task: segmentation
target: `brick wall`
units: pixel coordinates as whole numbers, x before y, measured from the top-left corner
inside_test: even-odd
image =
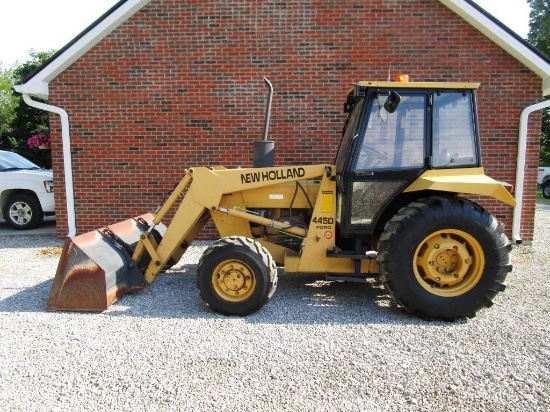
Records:
[[[447,81],[482,82],[478,99],[484,165],[489,176],[514,183],[520,110],[541,100],[539,78],[436,0],[310,1],[208,1],[154,0],[51,82],[49,103],[63,107],[70,115],[77,225],[79,233],[152,210],[188,167],[199,165],[251,166],[253,141],[262,137],[266,89],[261,79],[268,76],[275,88],[269,138],[276,140],[276,165],[333,162],[344,119],[342,107],[347,89],[357,80],[385,80],[389,74],[408,73],[413,81]],[[533,114],[529,125],[528,164],[522,233],[525,240],[532,239],[540,115]],[[58,234],[62,237],[67,231],[62,168],[60,121],[52,115],[52,153],[57,192]],[[484,198],[481,202],[502,220],[510,234],[512,209]]]

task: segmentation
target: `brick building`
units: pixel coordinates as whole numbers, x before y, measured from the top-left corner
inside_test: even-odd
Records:
[[[51,111],[52,156],[55,178],[58,235],[80,233],[152,210],[182,176],[184,168],[198,165],[251,166],[253,141],[262,136],[266,90],[261,78],[268,77],[275,87],[269,137],[276,141],[275,165],[333,163],[344,119],[342,108],[348,88],[358,80],[383,80],[398,73],[407,73],[413,81],[444,81],[481,82],[478,99],[483,159],[486,173],[496,179],[515,183],[520,114],[522,110],[539,102],[550,93],[550,61],[469,0],[276,1],[210,0],[121,0],[17,87],[29,104]],[[523,241],[533,239],[536,178],[541,116],[536,110],[528,119],[520,230]],[[479,201],[501,220],[511,235],[513,209],[486,198]],[[34,102],[33,96],[47,99],[48,106]]]

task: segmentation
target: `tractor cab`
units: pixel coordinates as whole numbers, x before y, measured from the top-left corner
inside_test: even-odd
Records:
[[[445,83],[360,82],[350,91],[344,109],[348,114],[340,147],[336,157],[339,223],[341,234],[368,234],[381,229],[389,217],[393,216],[398,209],[411,201],[405,189],[429,169],[450,169],[475,168],[481,166],[480,148],[477,121],[475,91],[480,84]]]

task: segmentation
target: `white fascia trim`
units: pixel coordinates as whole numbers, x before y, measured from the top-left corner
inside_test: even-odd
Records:
[[[93,47],[125,21],[150,2],[150,0],[129,0],[110,14],[96,26],[77,41],[61,55],[51,62],[32,78],[29,82],[22,85],[19,90],[23,93],[35,96],[43,99],[47,99],[49,94],[48,83],[60,74]]]
[[[454,12],[519,61],[539,76],[543,80],[542,85],[542,92],[543,96],[550,95],[550,65],[543,59],[531,50],[525,46],[515,38],[476,9],[462,0],[438,0],[444,5]]]
[[[27,94],[31,95],[47,100],[49,92],[49,87],[48,83],[41,81],[36,81],[30,88],[28,84],[15,85],[14,87],[15,91],[23,94]]]

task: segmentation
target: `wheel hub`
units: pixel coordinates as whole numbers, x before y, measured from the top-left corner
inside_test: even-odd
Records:
[[[10,215],[13,221],[19,224],[24,224],[30,220],[32,216],[31,210],[29,206],[25,204],[19,203],[15,203],[12,207],[10,211]]]
[[[214,272],[212,281],[214,288],[220,297],[228,301],[237,302],[247,299],[253,292],[256,281],[251,269],[244,263],[235,260],[221,262],[216,268]]]
[[[473,288],[482,276],[484,265],[484,255],[481,247],[475,238],[463,231],[450,229],[433,233],[424,239],[420,244],[415,253],[414,271],[417,279],[422,287],[439,296],[458,296]]]
[[[437,285],[441,286],[446,285],[454,285],[463,280],[465,274],[464,267],[472,260],[468,258],[468,251],[459,251],[459,247],[448,243],[442,246],[436,242],[432,247],[431,253],[428,254],[428,263],[431,269],[427,271],[426,277],[432,281]]]
[[[436,269],[439,273],[443,274],[447,274],[453,271],[456,266],[458,259],[457,255],[451,250],[447,250],[441,252],[436,255],[435,260]]]

